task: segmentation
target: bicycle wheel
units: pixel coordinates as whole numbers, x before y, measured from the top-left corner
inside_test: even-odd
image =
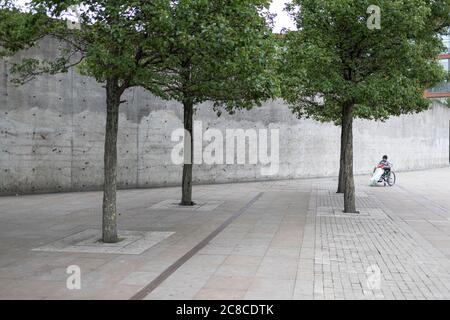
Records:
[[[391,186],[391,187],[395,185],[396,181],[396,176],[394,172],[392,171],[391,171],[387,180],[388,185]]]

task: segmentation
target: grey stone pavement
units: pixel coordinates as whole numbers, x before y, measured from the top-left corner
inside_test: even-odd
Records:
[[[53,194],[10,197],[0,197],[0,299],[129,299],[144,288],[231,217],[241,214],[148,294],[144,295],[145,299],[450,299],[450,168],[399,173],[396,187],[368,187],[369,176],[357,176],[357,203],[361,215],[342,214],[342,196],[335,194],[336,179],[315,179],[199,186],[194,187],[195,200],[200,204],[189,210],[172,205],[179,196],[179,188],[127,190],[119,192],[119,227],[130,244],[141,235],[152,234],[145,239],[155,244],[148,248],[135,244],[128,254],[116,248],[91,253],[92,244],[82,236],[99,230],[101,218],[101,192]],[[75,264],[81,269],[81,290],[68,290],[66,268]],[[65,247],[75,236],[86,242],[74,247]]]

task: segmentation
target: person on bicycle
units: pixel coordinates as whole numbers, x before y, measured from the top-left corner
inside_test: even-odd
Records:
[[[383,165],[384,172],[384,176],[388,176],[391,170],[392,166],[392,165],[388,160],[388,156],[386,155],[384,155],[382,159],[379,163],[380,166]]]
[[[374,186],[378,183],[383,183],[383,181],[385,186],[387,185],[386,184],[392,187],[395,183],[396,182],[396,178],[395,174],[392,170],[393,165],[392,163],[388,161],[388,155],[383,155],[382,159],[374,169],[372,177],[370,181],[371,185]]]

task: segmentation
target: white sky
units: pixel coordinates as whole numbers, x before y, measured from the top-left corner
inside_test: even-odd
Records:
[[[284,10],[285,4],[290,2],[292,1],[282,0],[272,0],[272,3],[270,9],[271,12],[276,14],[274,32],[280,32],[282,28],[286,28],[291,30],[295,29],[295,25],[291,18],[289,16]]]

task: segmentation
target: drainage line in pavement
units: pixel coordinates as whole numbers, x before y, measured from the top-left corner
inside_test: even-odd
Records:
[[[227,227],[236,219],[240,216],[248,209],[262,196],[263,192],[260,192],[250,201],[236,213],[225,221],[216,229],[199,243],[189,251],[171,265],[165,270],[156,278],[146,286],[130,298],[130,300],[142,300],[153,291],[162,283],[191,258],[201,250],[214,238]]]

